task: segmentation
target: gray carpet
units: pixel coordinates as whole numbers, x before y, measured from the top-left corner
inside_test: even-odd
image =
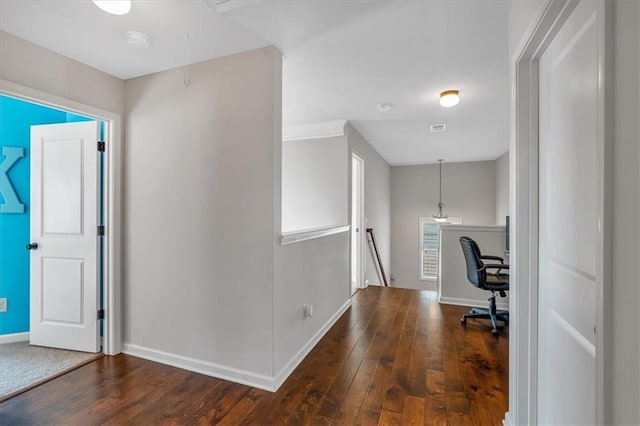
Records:
[[[88,362],[100,356],[96,354],[64,350],[34,346],[30,346],[28,342],[0,344],[0,402],[21,391],[32,387]]]

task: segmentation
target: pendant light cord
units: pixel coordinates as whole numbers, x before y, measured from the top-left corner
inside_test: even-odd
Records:
[[[190,35],[188,32],[186,35],[185,58],[185,63],[182,69],[183,73],[183,82],[185,87],[189,87],[191,83],[191,76],[189,60],[190,61],[189,53]]]
[[[442,205],[442,159],[440,159],[439,162],[439,205]]]

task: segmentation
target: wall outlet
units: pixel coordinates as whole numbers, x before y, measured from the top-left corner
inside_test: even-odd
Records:
[[[303,307],[304,315],[305,318],[311,318],[313,315],[313,305],[307,304],[306,303]]]
[[[7,312],[8,306],[7,298],[0,298],[0,312]]]

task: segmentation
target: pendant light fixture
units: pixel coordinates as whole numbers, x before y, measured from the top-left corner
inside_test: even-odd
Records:
[[[447,214],[443,212],[444,204],[442,201],[442,165],[443,159],[439,159],[439,196],[438,211],[432,216],[435,221],[440,223],[447,222],[448,218]]]

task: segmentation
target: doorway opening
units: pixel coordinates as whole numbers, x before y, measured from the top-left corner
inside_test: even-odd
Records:
[[[359,289],[364,287],[364,243],[366,235],[364,225],[364,160],[356,154],[352,152],[351,187],[351,294],[353,294]]]
[[[1,400],[25,387],[29,388],[94,359],[97,353],[116,354],[120,352],[119,305],[117,287],[114,237],[117,233],[114,225],[116,192],[114,183],[115,135],[119,133],[120,116],[10,83],[3,81],[0,98],[2,113],[0,159],[2,178],[0,201],[0,253],[3,260],[0,269],[0,297],[2,304],[0,327],[0,343],[3,368],[19,369],[6,363],[10,358],[29,359],[28,369],[34,374],[17,374],[18,380],[0,392]],[[92,159],[94,173],[92,194],[80,193],[79,198],[90,195],[96,227],[92,229],[84,216],[76,225],[83,227],[81,234],[94,233],[92,257],[89,262],[74,255],[59,256],[59,262],[44,262],[40,256],[34,263],[34,253],[43,253],[54,246],[48,242],[38,244],[32,230],[33,213],[33,157],[31,128],[44,128],[89,127],[93,129],[93,141],[80,141],[67,137],[59,137],[54,144],[42,144],[47,148],[39,154],[49,159],[59,157],[67,166],[76,162],[76,172],[86,167],[85,161],[77,161],[79,152],[86,151]],[[36,342],[36,345],[72,348],[89,353],[58,351],[28,344],[33,330],[32,305],[33,288],[30,268],[35,264],[49,266],[49,274],[53,279],[54,287],[39,286],[60,302],[65,301],[65,305],[52,310],[41,307],[37,310],[46,317],[42,323],[51,324],[57,318],[59,324],[71,329],[83,328],[78,322],[92,324],[94,345],[90,348],[71,347],[65,344]],[[57,233],[52,226],[61,224],[60,218],[69,217],[69,202],[62,197],[56,197],[56,191],[68,192],[74,186],[65,181],[72,174],[66,166],[57,171],[45,166],[37,178],[47,195],[40,194],[40,201],[45,200],[53,211],[57,211],[57,219],[39,217],[37,221],[48,226],[49,236]],[[82,302],[71,301],[75,295],[86,293],[86,286],[93,286],[94,308]],[[68,271],[75,280],[59,279],[58,266],[77,266]],[[45,358],[52,356],[57,360],[46,365],[37,365],[37,358],[44,352],[48,352]],[[98,140],[105,142],[105,153],[99,152]],[[3,384],[8,384],[7,376],[3,374]],[[98,236],[101,228],[106,231],[103,236]],[[60,298],[60,294],[66,294],[70,299]],[[87,206],[76,206],[81,212]],[[81,182],[87,176],[77,176]],[[93,268],[88,268],[87,263],[93,263]],[[68,234],[68,241],[75,239]],[[75,273],[84,271],[81,277]],[[65,318],[70,315],[77,318]]]

